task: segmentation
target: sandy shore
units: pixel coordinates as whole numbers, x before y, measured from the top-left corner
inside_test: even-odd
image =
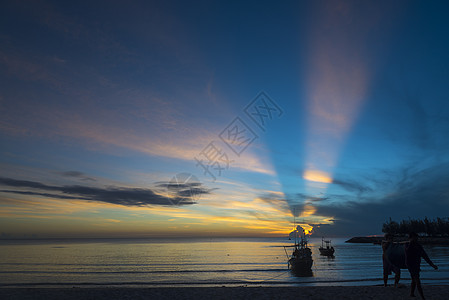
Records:
[[[95,288],[0,288],[0,299],[61,299],[65,300],[76,299],[167,299],[246,299],[368,299],[418,299],[420,298],[409,298],[409,285],[399,288],[375,286],[340,287],[327,287],[202,287],[198,288],[194,287],[154,288],[117,288],[113,287]],[[449,291],[449,286],[424,286],[424,292],[427,299],[448,299]]]

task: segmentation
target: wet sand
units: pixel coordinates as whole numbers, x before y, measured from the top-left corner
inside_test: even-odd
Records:
[[[329,286],[321,287],[197,287],[149,288],[139,288],[108,287],[96,288],[92,287],[54,288],[0,288],[0,299],[62,299],[66,300],[75,299],[155,299],[234,299],[384,299],[420,299],[416,291],[417,298],[409,298],[409,285],[400,288],[376,286],[361,286],[347,287],[339,286],[333,287]],[[448,299],[449,291],[449,286],[427,286],[423,286],[425,295],[427,299]]]

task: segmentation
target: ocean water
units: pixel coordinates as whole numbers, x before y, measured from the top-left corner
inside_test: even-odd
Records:
[[[0,286],[96,286],[108,285],[131,286],[237,286],[248,285],[271,286],[322,285],[371,285],[382,284],[382,251],[380,245],[343,243],[347,239],[332,239],[336,258],[320,257],[318,248],[321,244],[321,239],[309,239],[309,245],[312,250],[314,262],[311,277],[297,277],[288,270],[286,254],[282,245],[289,245],[290,241],[283,239],[259,239],[142,240],[119,239],[91,240],[66,240],[0,241]],[[435,271],[423,261],[421,277],[425,284],[449,284],[449,247],[425,246],[426,251],[440,269]],[[407,270],[402,270],[402,283],[410,283],[410,278]]]

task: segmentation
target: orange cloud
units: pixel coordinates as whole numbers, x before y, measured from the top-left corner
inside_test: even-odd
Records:
[[[327,183],[332,183],[332,179],[329,175],[328,173],[322,171],[314,170],[305,170],[303,174],[303,179],[310,181],[316,182]]]

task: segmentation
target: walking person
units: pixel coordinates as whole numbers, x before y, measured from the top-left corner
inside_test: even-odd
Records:
[[[389,259],[388,258],[387,251],[389,247],[393,245],[393,235],[389,233],[387,233],[384,238],[385,238],[382,242],[382,248],[383,252],[382,256],[383,266],[383,275],[384,285],[386,288],[388,280],[388,276],[392,274],[393,271],[395,275],[394,287],[397,287],[399,283],[401,272],[400,268],[391,263]]]
[[[425,299],[422,288],[420,278],[420,269],[421,257],[431,266],[436,270],[439,268],[432,262],[423,248],[421,244],[418,243],[418,236],[415,232],[409,233],[409,242],[405,244],[405,255],[406,265],[410,273],[411,279],[412,280],[411,285],[410,296],[415,298],[415,288],[417,288],[420,295],[423,300]]]

